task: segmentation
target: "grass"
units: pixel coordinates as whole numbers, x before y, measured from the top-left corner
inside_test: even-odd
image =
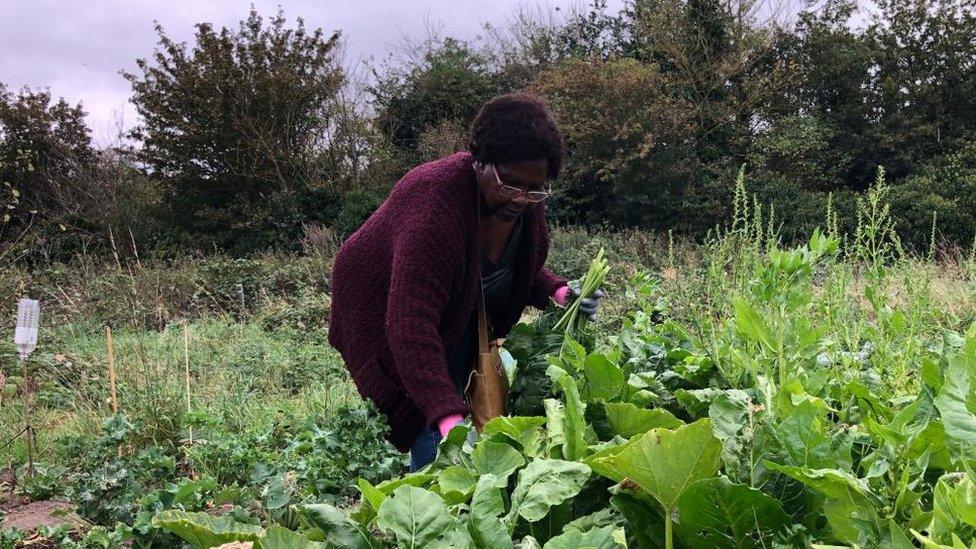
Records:
[[[257,321],[240,323],[224,315],[187,323],[191,412],[221,423],[230,432],[243,432],[248,426],[271,422],[283,417],[304,417],[331,414],[334,409],[357,401],[355,389],[346,377],[337,353],[317,338],[285,328],[269,332]],[[35,396],[33,420],[38,437],[40,455],[55,460],[59,457],[53,441],[68,433],[93,437],[100,431],[102,418],[112,415],[105,333],[94,325],[73,323],[45,330],[43,346],[33,353],[29,365],[31,375],[41,383]],[[144,443],[177,445],[188,437],[182,324],[171,324],[161,332],[124,329],[113,331],[120,412],[140,420]],[[13,398],[0,409],[0,438],[7,439],[22,426],[20,399]],[[16,363],[12,345],[2,344],[3,370],[11,374]],[[21,461],[26,450],[20,442],[10,450],[14,461]]]
[[[79,457],[77,443],[90,450],[106,437],[106,418],[112,417],[104,326],[113,327],[120,411],[135,427],[120,444],[127,459],[135,459],[141,448],[159,447],[176,461],[173,474],[156,482],[140,479],[150,491],[183,477],[203,475],[245,485],[251,498],[268,502],[283,483],[271,468],[276,464],[306,472],[306,485],[324,474],[308,463],[342,445],[348,436],[364,446],[362,461],[353,461],[320,490],[347,485],[371,461],[381,462],[393,452],[376,446],[382,434],[367,423],[343,417],[361,404],[336,352],[326,344],[330,256],[313,252],[303,256],[267,255],[251,259],[216,257],[123,265],[86,258],[32,272],[8,268],[0,280],[0,326],[0,373],[16,377],[18,368],[10,337],[16,298],[25,295],[42,300],[42,325],[38,349],[31,357],[30,370],[41,385],[32,396],[40,464],[64,466],[75,474],[106,462]],[[918,344],[938,339],[944,330],[964,330],[976,317],[976,270],[971,257],[957,253],[931,253],[919,258],[892,253],[875,222],[869,246],[854,237],[841,249],[841,258],[812,273],[812,308],[804,314],[830,335],[832,352],[856,351],[872,340],[877,363],[888,365],[881,382],[890,396],[917,392]],[[549,267],[569,277],[582,276],[595,252],[604,247],[611,264],[605,287],[608,292],[597,328],[605,335],[620,332],[625,314],[639,299],[664,299],[671,319],[685,327],[711,357],[727,356],[719,332],[734,308],[733,297],[753,293],[762,263],[775,242],[775,233],[744,215],[736,229],[701,245],[638,231],[591,231],[575,228],[555,228]],[[7,396],[0,407],[0,444],[19,430],[23,418],[20,398]],[[23,465],[27,453],[22,441],[0,452],[0,464]],[[794,329],[796,318],[767,311],[774,329]],[[189,359],[190,408],[187,412],[185,360]],[[378,469],[376,475],[393,474],[404,464],[393,459],[392,469]],[[307,491],[289,496],[321,499],[321,492]],[[184,358],[183,327],[189,332],[188,356]],[[275,513],[266,503],[263,518]],[[641,284],[654,289],[640,293]],[[189,445],[191,427],[196,441]]]

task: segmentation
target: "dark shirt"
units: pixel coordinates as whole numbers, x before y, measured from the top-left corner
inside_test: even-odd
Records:
[[[491,319],[505,310],[509,301],[514,280],[515,264],[522,237],[522,217],[520,216],[517,220],[510,239],[497,264],[493,264],[486,254],[482,252],[481,263],[482,285],[489,324],[491,329]],[[478,337],[477,308],[476,308],[457,347],[448,359],[448,370],[458,392],[463,393],[478,345]],[[492,332],[488,338],[493,339],[498,335]]]

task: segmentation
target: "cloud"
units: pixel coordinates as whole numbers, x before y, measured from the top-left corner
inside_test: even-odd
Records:
[[[248,14],[249,3],[229,0],[190,1],[96,0],[73,2],[62,0],[32,0],[9,3],[3,7],[4,17],[0,23],[0,81],[12,88],[49,88],[53,95],[84,104],[96,142],[103,145],[112,142],[119,116],[127,127],[136,122],[136,114],[128,99],[131,89],[119,70],[135,71],[135,59],[151,57],[157,42],[152,21],[159,21],[172,39],[192,43],[195,23],[204,22],[235,28]],[[535,6],[520,0],[498,0],[491,2],[476,0],[302,0],[292,1],[254,0],[255,7],[261,15],[273,16],[281,5],[289,22],[301,15],[310,28],[320,27],[327,31],[341,30],[347,47],[347,62],[370,57],[381,59],[398,50],[404,35],[421,40],[429,25],[455,37],[471,38],[480,33],[485,22],[501,23],[518,8]],[[569,6],[577,3],[571,0],[553,1],[548,6]],[[609,3],[615,11],[623,5],[623,0]]]

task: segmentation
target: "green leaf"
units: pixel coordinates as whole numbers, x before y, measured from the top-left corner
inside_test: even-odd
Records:
[[[590,468],[582,463],[548,459],[536,459],[519,472],[517,485],[511,496],[511,507],[507,520],[511,532],[517,520],[520,516],[530,522],[541,520],[549,511],[552,506],[557,505],[578,494],[591,472]]]
[[[952,546],[938,543],[931,538],[923,535],[912,528],[911,533],[921,542],[924,549],[972,549],[976,544],[975,540],[968,548],[965,544],[956,534],[952,534]]]
[[[866,417],[870,417],[876,420],[887,421],[891,416],[891,410],[881,402],[879,398],[870,391],[870,389],[858,380],[851,380],[845,388],[848,393],[858,399],[858,403],[862,410],[862,414]]]
[[[564,526],[564,530],[576,529],[582,532],[594,528],[598,528],[606,526],[619,526],[621,523],[621,518],[610,507],[605,507],[595,512],[575,519]]]
[[[256,544],[256,549],[325,549],[329,546],[325,543],[312,541],[303,535],[277,525],[269,527],[265,533],[264,537]]]
[[[648,496],[640,496],[629,493],[619,492],[611,498],[611,506],[623,515],[627,523],[626,529],[630,536],[637,541],[639,549],[657,549],[664,548],[664,516],[658,505]],[[646,497],[647,501],[640,498]]]
[[[545,457],[557,458],[562,457],[563,446],[565,445],[565,408],[561,400],[555,399],[545,399],[543,403],[547,420],[546,425],[547,436],[548,440]]]
[[[614,433],[626,438],[641,434],[655,428],[675,429],[684,424],[668,411],[663,409],[651,409],[641,408],[631,403],[606,403],[604,406],[607,418]]]
[[[534,416],[527,417],[517,416],[500,416],[489,421],[483,428],[481,434],[483,438],[501,435],[514,441],[520,445],[525,455],[530,456],[537,456],[543,441],[542,427],[546,422],[546,418]]]
[[[341,511],[329,504],[311,504],[296,506],[302,521],[323,533],[326,538],[326,548],[372,549],[380,547],[380,543],[373,537],[369,530],[352,520]]]
[[[445,469],[439,474],[437,483],[442,496],[449,505],[465,502],[471,496],[478,481],[477,475],[467,469],[462,467],[453,466]]]
[[[357,478],[357,485],[363,497],[363,499],[374,511],[378,511],[384,500],[386,499],[387,495],[372,485],[366,480],[362,478]]]
[[[736,463],[738,454],[743,450],[745,442],[740,434],[749,423],[751,402],[750,398],[745,392],[737,390],[729,390],[715,399],[709,408],[709,417],[712,423],[713,435],[723,443],[723,460],[728,464]]]
[[[689,390],[681,389],[674,391],[675,398],[688,412],[692,417],[697,419],[706,416],[707,412],[714,400],[725,394],[726,391],[715,388]]]
[[[608,401],[618,398],[621,394],[625,386],[624,372],[617,366],[611,363],[605,356],[597,354],[587,356],[584,365],[587,392],[589,400],[602,399]]]
[[[755,342],[764,344],[768,348],[773,348],[770,343],[769,330],[765,323],[757,312],[746,302],[740,298],[734,298],[734,310],[735,324],[738,331],[748,339]]]
[[[472,500],[468,517],[467,528],[474,546],[480,549],[509,548],[513,546],[509,532],[501,518],[504,513],[504,501],[496,478],[491,474],[484,474],[479,479]]]
[[[601,459],[637,483],[641,488],[653,496],[669,511],[674,509],[681,494],[692,482],[717,475],[721,462],[720,456],[722,449],[721,443],[713,436],[709,420],[701,420],[676,430],[654,429],[616,455]]]
[[[467,438],[471,428],[469,424],[461,423],[452,428],[448,433],[438,444],[437,453],[434,462],[420,471],[426,472],[447,467],[459,465],[467,466],[469,457],[467,453]]]
[[[156,515],[152,520],[153,525],[173,533],[194,546],[205,549],[236,541],[258,541],[265,530],[259,526],[239,523],[228,517],[215,517],[203,512],[192,513],[178,510],[167,510]]]
[[[887,528],[879,541],[878,547],[885,549],[914,549],[914,546],[904,532],[892,519],[888,519],[888,523]]]
[[[394,535],[400,547],[426,547],[448,532],[455,524],[443,500],[437,495],[427,490],[411,486],[400,486],[383,504],[379,510],[376,524],[383,531]]]
[[[571,376],[558,368],[551,367],[547,372],[560,387],[563,393],[565,412],[563,430],[564,441],[563,448],[563,458],[572,461],[576,461],[582,458],[586,449],[584,434],[587,426],[585,420],[585,405],[581,400],[576,382]]]
[[[971,390],[971,377],[973,369],[962,356],[957,356],[952,359],[946,372],[945,381],[942,393],[935,400],[935,404],[941,416],[943,425],[945,429],[946,441],[953,460],[958,462],[976,459],[976,416],[970,408],[970,401],[973,397]]]
[[[594,472],[615,482],[620,482],[627,476],[615,468],[606,458],[616,456],[629,446],[637,443],[645,435],[636,435],[629,440],[621,444],[604,448],[588,456],[583,460]]]
[[[576,530],[571,530],[567,531],[562,534],[551,539],[545,544],[543,549],[581,549],[585,548],[602,549],[616,549],[621,546],[613,539],[614,528],[610,526],[600,528],[596,528],[583,532]]]
[[[849,437],[829,437],[824,431],[822,416],[823,411],[810,402],[804,401],[791,414],[775,427],[773,433],[780,445],[786,453],[786,458],[789,465],[814,469],[831,468],[850,470],[852,466],[851,448],[853,443]]]
[[[507,486],[510,475],[526,463],[524,456],[517,450],[508,444],[486,440],[479,443],[475,448],[472,454],[472,461],[475,468],[481,475],[490,474],[494,475],[499,489]]]
[[[866,485],[848,472],[835,469],[813,469],[786,466],[765,462],[765,466],[772,470],[781,472],[824,494],[828,499],[823,511],[834,534],[840,541],[864,545],[879,538],[887,526],[879,517],[877,510],[881,503],[878,497],[872,493]]]
[[[382,482],[376,486],[376,489],[383,493],[384,495],[389,496],[398,488],[405,485],[419,487],[423,487],[435,479],[437,475],[422,473],[413,473],[401,477]]]
[[[976,486],[966,474],[948,474],[939,479],[935,486],[933,498],[933,516],[930,533],[935,540],[943,541],[948,539],[951,534],[976,527]]]
[[[723,548],[742,549],[767,546],[776,531],[791,522],[779,502],[760,491],[744,485],[733,483],[725,477],[700,480],[690,485],[679,498],[677,507],[680,529],[687,544],[693,548]]]

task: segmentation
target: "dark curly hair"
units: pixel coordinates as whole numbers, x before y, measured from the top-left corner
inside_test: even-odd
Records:
[[[524,93],[512,93],[495,97],[482,106],[471,125],[469,137],[469,149],[475,161],[492,164],[501,164],[528,160],[547,159],[550,179],[556,179],[561,169],[564,151],[563,138],[546,103],[535,95]]]

